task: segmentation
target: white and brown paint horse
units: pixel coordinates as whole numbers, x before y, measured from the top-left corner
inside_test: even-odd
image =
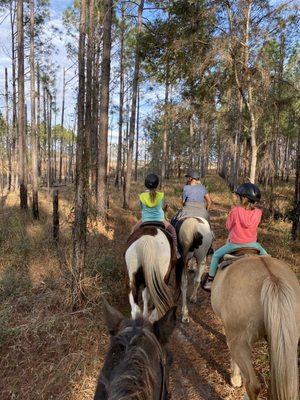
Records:
[[[191,302],[197,302],[197,293],[203,273],[205,272],[207,254],[212,244],[213,236],[209,223],[206,219],[198,217],[190,217],[185,219],[184,220],[179,229],[178,239],[183,252],[183,268],[181,281],[182,303],[182,322],[189,322],[189,317],[187,305],[187,268],[189,260],[195,257],[197,264],[195,272],[193,292],[190,298]]]
[[[295,400],[299,399],[297,348],[300,334],[300,285],[294,272],[283,262],[269,256],[252,256],[242,258],[223,270],[218,271],[213,283],[211,297],[212,306],[216,314],[222,319],[232,360],[232,372],[231,381],[234,387],[240,387],[244,381],[247,394],[244,399],[257,400],[260,390],[260,384],[256,376],[251,360],[251,351],[253,343],[266,337],[268,343],[270,358],[271,382],[271,400]]]
[[[137,318],[141,313],[138,301],[139,288],[142,287],[143,311],[143,316],[147,319],[149,312],[149,298],[153,303],[155,308],[149,317],[152,322],[162,317],[174,304],[174,293],[168,285],[171,271],[176,264],[177,260],[172,240],[169,234],[156,226],[141,226],[137,231],[133,232],[128,241],[125,257],[129,278],[130,290],[129,299],[131,307],[131,315],[133,319]]]

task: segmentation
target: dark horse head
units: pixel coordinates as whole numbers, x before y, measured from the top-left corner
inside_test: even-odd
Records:
[[[94,399],[95,400],[167,400],[168,396],[167,392],[168,370],[168,358],[165,346],[175,326],[176,320],[176,307],[171,308],[160,320],[152,324],[141,317],[135,320],[125,319],[122,314],[112,307],[104,300],[104,315],[108,329],[111,335],[111,341],[110,348],[106,357],[98,382]]]

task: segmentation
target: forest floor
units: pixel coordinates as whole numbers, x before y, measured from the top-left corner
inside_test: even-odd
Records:
[[[60,188],[60,242],[57,247],[52,241],[52,198],[46,191],[41,191],[40,197],[41,219],[37,222],[32,221],[31,212],[22,212],[18,206],[18,196],[14,193],[2,196],[0,206],[0,400],[89,400],[93,398],[96,381],[108,347],[109,338],[102,321],[100,296],[104,294],[110,302],[129,316],[126,273],[123,257],[126,238],[138,217],[137,193],[143,188],[137,183],[132,189],[131,212],[122,210],[120,190],[111,189],[108,229],[90,219],[89,224],[89,241],[86,276],[84,286],[88,299],[84,307],[77,311],[72,311],[69,284],[70,279],[71,229],[73,217],[71,188]],[[210,304],[209,295],[199,289],[197,304],[189,304],[191,321],[187,326],[179,321],[170,344],[174,359],[170,374],[172,396],[173,400],[188,399],[240,399],[245,390],[232,388],[229,383],[230,359],[222,326],[213,313]],[[287,221],[265,218],[259,233],[259,239],[272,256],[286,260],[299,275],[300,267],[300,245],[290,241],[291,224]],[[231,204],[231,196],[224,181],[211,173],[204,181],[213,199],[212,221],[216,237],[215,247],[222,245],[226,239],[225,220]],[[254,351],[255,366],[264,388],[262,398],[267,399],[266,388],[268,377],[267,350],[265,344],[259,344]],[[275,207],[284,215],[292,203],[293,183],[281,183],[275,189],[277,196]],[[180,193],[183,182],[170,181],[165,189],[170,208],[169,217],[180,207]]]

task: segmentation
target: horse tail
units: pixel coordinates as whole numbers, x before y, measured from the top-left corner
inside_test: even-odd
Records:
[[[191,253],[196,249],[197,249],[202,245],[203,241],[203,236],[199,231],[199,223],[196,218],[187,218],[182,224],[180,228],[179,235],[179,239],[183,249],[184,256],[186,256],[190,251]]]
[[[140,238],[142,247],[141,258],[145,280],[146,285],[149,291],[150,295],[158,314],[158,318],[161,318],[174,304],[173,296],[170,289],[167,285],[164,280],[164,276],[162,276],[158,250],[157,246],[156,237],[146,235]]]
[[[267,334],[270,354],[271,372],[271,388],[273,400],[294,400],[298,399],[298,372],[297,357],[298,337],[295,313],[295,295],[293,290],[290,285],[274,275],[270,270],[266,260],[264,259],[264,263],[270,274],[264,281],[262,286],[261,297],[264,313],[264,322]]]

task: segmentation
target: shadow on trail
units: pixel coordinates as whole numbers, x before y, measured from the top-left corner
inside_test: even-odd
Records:
[[[208,332],[212,334],[220,341],[224,344],[227,345],[225,335],[215,329],[206,323],[198,317],[196,315],[192,315],[193,320],[198,324],[204,329]]]
[[[207,371],[206,366],[199,360],[195,360],[195,354],[189,345],[194,343],[186,336],[186,331],[185,333],[179,325],[178,329],[185,337],[189,341],[183,346],[176,342],[176,357],[174,357],[174,364],[177,364],[177,370],[175,371],[171,370],[170,374],[181,378],[175,380],[174,389],[177,393],[175,398],[179,398],[179,394],[183,393],[182,399],[195,398],[194,395],[198,395],[202,399],[221,400],[223,399],[214,389],[212,385],[208,382],[206,377]],[[188,390],[187,388],[191,388],[193,390]],[[195,367],[199,366],[199,368]]]
[[[205,341],[197,340],[194,336],[190,335],[187,329],[180,325],[179,329],[189,342],[197,353],[199,354],[201,358],[205,359],[206,363],[213,369],[215,370],[222,376],[226,383],[230,384],[230,376],[227,370],[217,361],[212,357],[209,347]],[[215,343],[210,341],[210,346],[212,349],[215,348]],[[222,349],[222,351],[226,351],[228,349]],[[220,347],[218,351],[221,351]],[[200,344],[203,343],[203,346]]]

